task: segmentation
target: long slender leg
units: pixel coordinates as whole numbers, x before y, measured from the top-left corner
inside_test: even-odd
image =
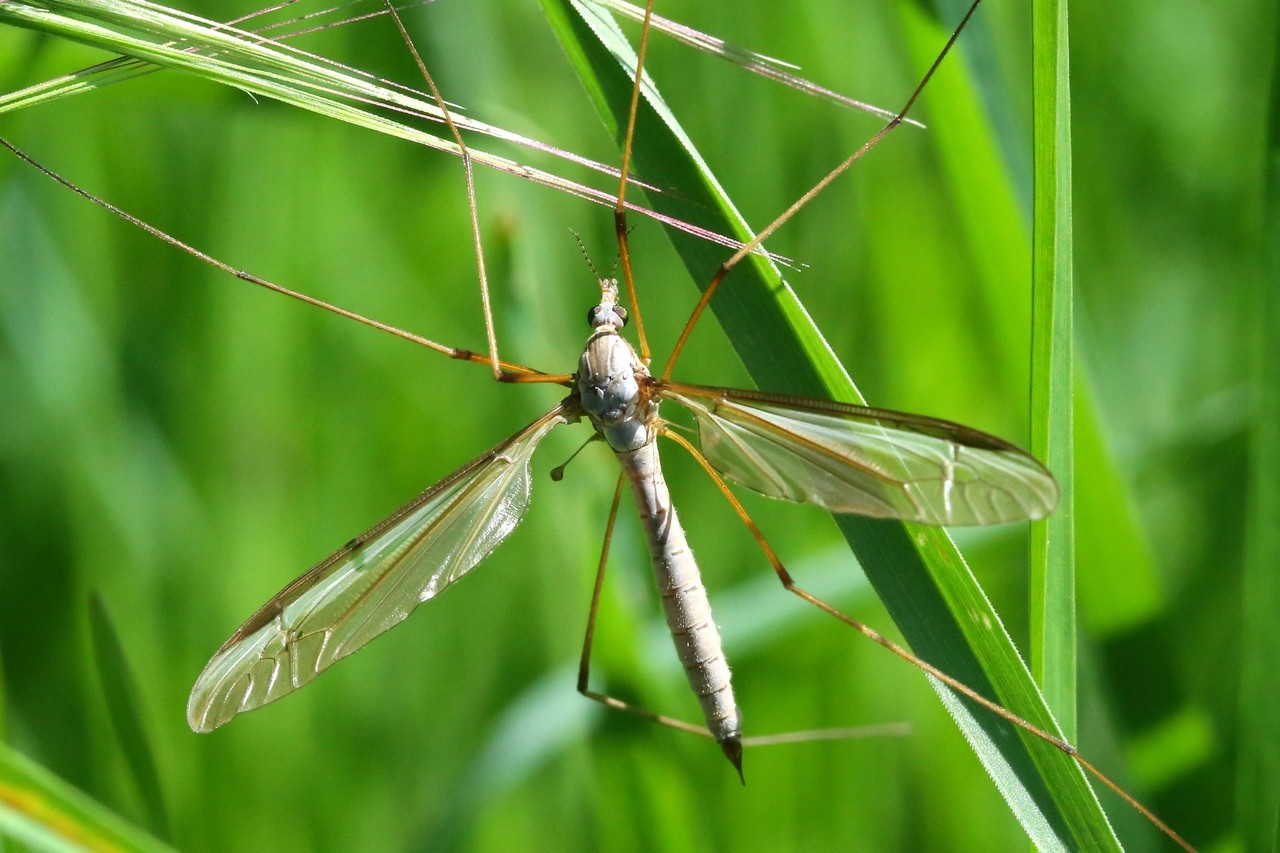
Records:
[[[470,152],[453,119],[452,114],[391,0],[386,0],[386,6],[430,91],[441,111],[448,128],[458,146],[464,167],[466,191],[481,297],[482,308],[489,353],[489,360],[495,379],[499,381],[526,381],[511,378],[499,358],[497,340],[492,311],[490,292],[479,225],[478,204],[476,199],[473,162]]]
[[[98,206],[103,208],[153,236],[187,253],[213,267],[244,281],[258,285],[281,294],[429,348],[452,358],[469,361],[488,362],[489,358],[467,350],[446,346],[407,331],[380,322],[270,281],[230,265],[165,232],[82,188],[38,162],[6,140],[0,137],[0,145],[53,180]],[[503,368],[513,373],[535,377],[532,381],[551,382],[560,379],[520,365],[503,363]]]
[[[723,263],[713,276],[690,315],[664,368],[662,379],[670,379],[671,372],[691,333],[720,285],[730,270],[832,183],[881,142],[887,135],[900,126],[974,14],[981,0],[974,1],[900,111],[864,144],[821,179],[768,225]]]
[[[653,0],[647,0],[637,56],[635,79],[633,85],[620,167],[620,183],[614,213],[615,229],[619,250],[619,258],[631,313],[630,322],[636,330],[641,360],[647,365],[652,358],[639,307],[630,255],[625,203],[643,72],[644,61],[647,50],[652,12]]]
[[[1024,730],[1071,757],[1085,770],[1117,794],[1171,839],[1187,850],[1194,849],[1157,816],[1081,755],[1073,745],[1021,718],[871,628],[803,589],[796,584],[760,530],[722,478],[695,446],[673,430],[667,429],[664,434],[686,449],[713,480],[758,544],[785,589],[840,621],[923,671],[952,690],[1015,726]]]
[[[468,350],[447,346],[418,335],[372,319],[236,268],[165,232],[84,189],[39,163],[3,138],[0,144],[56,182],[157,238],[230,275],[351,320],[356,321],[428,348],[454,359],[489,364],[496,379],[503,382],[571,384],[572,374],[547,374],[522,365],[502,361],[499,357],[486,271],[480,237],[472,158],[447,106],[409,35],[395,7],[388,1],[387,7],[442,113],[459,149],[464,165],[468,201],[481,290],[481,298],[488,345],[488,356]]]
[[[623,492],[626,482],[625,477],[620,475],[615,491],[606,528],[594,585],[582,652],[578,672],[577,689],[580,694],[609,708],[625,712],[674,729],[713,739],[711,732],[704,726],[647,711],[617,698],[591,690],[589,686],[590,661],[598,610],[612,538]]]
[[[169,234],[86,190],[35,160],[1,136],[0,145],[53,180],[91,202],[162,241],[183,251],[211,266],[239,279],[423,346],[454,359],[479,363],[491,363],[491,357],[468,350],[447,346],[413,333],[367,317],[239,269]],[[515,363],[499,362],[503,381],[521,383],[549,383],[567,385],[572,382],[572,374],[549,374]]]

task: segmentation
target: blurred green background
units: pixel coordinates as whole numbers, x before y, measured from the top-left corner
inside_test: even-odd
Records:
[[[784,593],[709,481],[677,453],[667,475],[706,576],[752,734],[905,721],[910,735],[751,750],[744,790],[711,744],[591,707],[572,687],[614,468],[602,447],[589,447],[557,485],[546,476],[587,434],[564,429],[536,457],[534,505],[522,526],[469,580],[307,690],[206,737],[190,733],[182,713],[192,681],[225,636],[288,580],[407,499],[552,406],[556,390],[497,387],[475,368],[267,293],[203,266],[8,159],[0,159],[0,715],[8,744],[180,849],[981,849],[1021,849],[1024,836],[918,673]],[[1266,103],[1275,30],[1268,4],[1121,3],[1073,5],[1081,622],[1082,748],[1197,845],[1231,849],[1247,458],[1250,299],[1258,286]],[[177,74],[164,73],[0,118],[3,135],[86,188],[238,267],[449,344],[481,350],[483,335],[458,161]],[[871,403],[947,417],[1026,443],[1029,330],[1029,23],[1022,5],[989,0],[917,113],[930,130],[904,129],[773,238],[770,249],[806,265],[788,277]],[[878,127],[878,122],[748,76],[739,69],[658,38],[649,70],[748,220],[761,227]],[[534,4],[441,1],[409,15],[414,36],[446,97],[477,118],[610,163],[619,156]],[[577,231],[602,270],[616,255],[609,212],[503,175],[478,174],[480,215],[504,357],[557,373],[574,369],[595,285],[569,230]],[[901,104],[958,14],[905,3],[804,1],[787,5],[663,2],[662,13],[743,46],[798,63],[809,79],[892,109]],[[697,716],[658,616],[641,536],[625,511],[599,628],[595,684],[659,712]],[[827,516],[749,496],[744,500],[797,578],[875,626],[891,629]],[[107,712],[89,613],[100,595],[137,682],[141,724],[154,752],[163,816],[134,776]],[[697,294],[656,226],[639,219],[632,238],[647,324],[658,354],[668,351]],[[1026,638],[1025,530],[1018,526],[957,536],[1015,638]],[[299,45],[413,85],[416,71],[385,18],[317,35]],[[24,32],[0,29],[0,81],[7,91],[88,65],[102,55]],[[689,382],[745,384],[729,346],[707,321],[677,370]],[[1138,817],[1108,804],[1122,838],[1135,849],[1161,846]],[[216,20],[254,7],[205,2],[187,9]]]

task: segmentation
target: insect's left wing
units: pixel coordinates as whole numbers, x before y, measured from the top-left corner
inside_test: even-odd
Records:
[[[701,451],[713,466],[734,481],[769,496],[819,505],[832,511],[945,525],[978,525],[1043,518],[1057,506],[1058,488],[1054,478],[1038,461],[1009,442],[962,425],[925,417],[841,403],[665,382],[660,393],[688,407],[697,419]]]
[[[193,731],[210,732],[239,713],[262,706],[308,683],[337,660],[353,652],[406,617],[420,603],[431,598],[483,560],[517,526],[529,504],[529,460],[542,438],[565,419],[560,406],[414,499],[397,512],[333,554],[283,589],[237,630],[209,662],[197,680],[188,703],[188,721]]]

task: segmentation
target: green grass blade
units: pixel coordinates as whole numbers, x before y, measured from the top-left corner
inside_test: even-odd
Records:
[[[40,850],[101,850],[166,851],[171,849],[41,767],[5,745],[0,744],[0,835],[6,835]]]
[[[391,88],[371,75],[361,74],[276,42],[177,10],[138,0],[51,0],[45,3],[0,3],[0,23],[39,31],[167,68],[188,72],[209,81],[274,100],[333,119],[457,155],[458,146],[441,124],[430,124],[426,131],[397,119],[406,115],[438,120],[441,112],[430,96],[405,88]],[[26,108],[136,77],[142,71],[133,64],[106,63],[0,97],[0,113]],[[469,146],[474,162],[602,204],[610,202],[608,194],[569,179],[487,152],[483,147]],[[609,168],[465,116],[456,117],[459,127],[579,163],[600,172]],[[389,112],[386,116],[370,107]]]
[[[135,786],[140,795],[151,829],[161,836],[168,836],[168,822],[161,783],[150,739],[142,724],[146,718],[139,699],[140,691],[116,629],[100,595],[95,593],[91,595],[89,615],[95,666],[102,685],[110,718]]]
[[[1032,406],[1031,452],[1045,462],[1058,479],[1062,498],[1056,514],[1033,525],[1031,549],[1031,602],[1032,670],[1067,740],[1076,739],[1076,629],[1074,513],[1073,358],[1072,220],[1069,55],[1066,0],[1038,0],[1033,7],[1033,98],[1034,164]]]
[[[1046,730],[1054,727],[1034,684],[986,598],[944,531],[844,516],[837,520],[860,563],[916,653]],[[736,271],[714,305],[716,316],[757,384],[765,389],[851,400],[861,398],[775,267],[758,257]],[[940,690],[950,710],[1021,823],[1041,847],[1116,849],[1117,842],[1079,767],[1070,758],[1041,743],[1030,743],[984,713],[974,713]],[[638,173],[651,182],[681,188],[681,197],[654,199],[660,210],[723,233],[745,236],[741,220],[671,117],[661,118],[661,109],[644,108],[638,121],[635,152]],[[565,48],[616,137],[623,125],[631,75],[628,49],[607,23],[583,9],[579,19],[562,0],[544,0],[544,5]],[[715,248],[673,234],[671,238],[695,282],[706,283],[723,257]],[[603,39],[618,58],[611,57],[596,39]]]
[[[1262,273],[1253,278],[1252,306],[1257,314],[1254,323],[1253,399],[1254,413],[1251,439],[1250,486],[1241,601],[1242,623],[1239,716],[1240,736],[1236,788],[1239,833],[1245,850],[1275,850],[1280,842],[1280,703],[1276,702],[1276,675],[1280,670],[1280,647],[1276,643],[1275,626],[1280,623],[1280,526],[1276,522],[1280,509],[1280,387],[1280,53],[1271,73],[1271,102],[1267,130]]]
[[[7,741],[7,708],[5,682],[5,676],[4,657],[1,649],[0,652],[0,743]]]

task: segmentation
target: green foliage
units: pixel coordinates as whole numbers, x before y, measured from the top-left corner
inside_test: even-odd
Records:
[[[159,842],[32,761],[14,752],[10,746],[0,745],[0,838],[15,839],[35,849],[62,850],[126,850],[160,853],[173,849]]]
[[[547,389],[490,387],[482,371],[254,289],[163,246],[10,159],[0,161],[0,644],[8,741],[21,753],[157,835],[102,685],[88,602],[96,590],[111,614],[172,828],[166,839],[183,849],[405,847],[1010,849],[1023,834],[919,674],[782,592],[714,489],[677,455],[668,476],[705,571],[752,732],[910,720],[910,737],[764,748],[748,753],[746,789],[707,743],[590,708],[571,685],[613,471],[601,447],[589,447],[557,485],[545,476],[581,438],[554,436],[539,456],[531,517],[474,577],[304,692],[206,737],[187,731],[182,711],[192,679],[223,638],[277,588],[359,530],[554,403]],[[1077,535],[1080,579],[1082,749],[1198,844],[1229,838],[1245,445],[1244,297],[1259,239],[1258,207],[1265,72],[1247,61],[1249,40],[1273,44],[1242,7],[1208,14],[1177,3],[1073,10],[1085,38],[1073,40],[1078,358]],[[457,160],[168,71],[6,116],[0,131],[75,182],[236,266],[453,345],[484,346]],[[991,2],[919,106],[929,131],[904,128],[771,240],[770,249],[809,265],[787,278],[872,403],[953,418],[1026,442],[1030,335],[1028,24],[1020,9]],[[649,67],[671,106],[746,218],[761,226],[879,126],[658,39]],[[413,34],[445,95],[475,118],[611,163],[617,151],[538,10],[530,5],[439,3],[410,15]],[[568,229],[579,231],[600,270],[615,257],[608,211],[502,175],[481,172],[478,199],[504,357],[554,372],[572,370],[594,285]],[[937,49],[947,28],[912,6],[815,2],[786,7],[671,3],[659,11],[731,41],[803,64],[806,77],[882,106],[897,107]],[[622,524],[600,628],[594,683],[658,711],[696,715],[657,619],[640,535]],[[816,510],[750,499],[747,504],[797,578],[879,628],[892,626],[831,523]],[[658,227],[641,220],[632,236],[646,320],[658,354],[668,352],[696,294]],[[1027,637],[1024,530],[966,533],[961,544],[1015,640]],[[386,19],[315,35],[306,47],[385,76],[415,83],[414,68]],[[0,28],[0,79],[16,89],[105,57],[66,42]],[[690,382],[749,384],[725,339],[707,322],[677,371]],[[1121,839],[1140,848],[1151,830],[1106,798]],[[546,168],[551,160],[493,144],[494,151]],[[248,11],[205,5],[191,11],[222,20]],[[1207,130],[1231,125],[1233,146]]]

